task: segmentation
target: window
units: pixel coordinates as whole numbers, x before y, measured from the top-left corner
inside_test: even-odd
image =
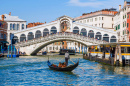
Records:
[[[125,17],[126,19],[126,14]]]
[[[129,28],[129,23],[127,23],[127,28]]]
[[[123,23],[123,28],[124,26],[124,21]]]
[[[123,18],[124,20],[124,15]]]
[[[123,31],[123,36],[124,34],[124,29]]]
[[[129,15],[127,15],[128,20],[129,19]]]
[[[113,29],[113,25],[112,23],[112,27]]]
[[[84,23],[86,23],[86,20],[84,20]]]
[[[116,31],[118,29],[116,25]]]
[[[102,17],[102,20],[104,20],[104,17]]]
[[[102,29],[103,27],[104,23],[103,25],[102,23]]]
[[[120,23],[118,26],[118,29],[120,29]]]
[[[97,21],[97,18],[95,18],[95,21]]]
[[[24,24],[22,24],[22,29],[24,29]]]
[[[112,20],[113,22],[113,17]]]
[[[126,26],[126,20],[125,22],[125,28]]]
[[[17,30],[19,30],[19,24],[17,24]]]
[[[12,30],[12,24],[10,24],[10,30]]]
[[[14,23],[13,26],[13,30],[15,30],[16,25]]]
[[[89,19],[86,21],[89,22]]]

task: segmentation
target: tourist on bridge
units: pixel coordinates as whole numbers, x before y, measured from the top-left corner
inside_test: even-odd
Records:
[[[70,57],[68,51],[65,53],[65,57],[66,67],[68,64],[68,59],[70,59]]]

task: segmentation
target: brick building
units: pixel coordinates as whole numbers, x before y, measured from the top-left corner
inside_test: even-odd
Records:
[[[6,50],[7,48],[6,43],[8,43],[7,40],[7,24],[4,20],[5,15],[4,17],[4,15],[0,16],[2,17],[2,20],[0,20],[0,48],[1,46],[0,50],[1,52],[1,49]]]

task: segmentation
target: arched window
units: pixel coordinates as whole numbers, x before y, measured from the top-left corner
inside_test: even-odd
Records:
[[[56,34],[57,32],[57,30],[55,26],[54,25],[51,29],[51,34]]]
[[[87,32],[85,28],[84,28],[82,29],[81,30],[81,35],[86,36],[87,36]]]
[[[109,42],[109,35],[108,34],[104,34],[103,36],[103,40]]]
[[[79,34],[79,29],[76,25],[76,27],[74,27],[73,32],[75,34]]]
[[[49,35],[49,31],[46,27],[43,31],[43,37]]]
[[[35,34],[35,38],[40,38],[41,36],[41,31],[39,30],[37,30]]]
[[[10,25],[10,30],[14,29],[13,28],[13,25],[11,23]]]
[[[117,41],[116,36],[111,36],[111,38],[110,42],[116,42]]]
[[[94,38],[94,31],[92,30],[90,30],[88,34],[88,37],[93,38]]]
[[[101,40],[102,36],[100,32],[97,32],[95,37],[97,40]]]
[[[34,36],[32,32],[29,32],[28,35],[28,40],[30,40],[34,39]]]
[[[22,24],[22,29],[24,29],[24,24]]]
[[[26,37],[25,34],[22,34],[20,37],[20,42],[25,41],[26,41]]]
[[[13,24],[13,30],[16,30],[16,24]]]
[[[12,42],[12,44],[14,44],[18,42],[18,37],[16,36],[14,36]]]
[[[17,24],[17,30],[19,30],[19,24]]]

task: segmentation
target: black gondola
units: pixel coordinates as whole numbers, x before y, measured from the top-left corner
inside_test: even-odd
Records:
[[[78,62],[73,65],[69,65],[69,66],[63,68],[56,66],[57,67],[52,66],[52,65],[48,59],[47,63],[50,69],[58,71],[71,71],[75,69],[78,65],[79,63],[79,59]]]

